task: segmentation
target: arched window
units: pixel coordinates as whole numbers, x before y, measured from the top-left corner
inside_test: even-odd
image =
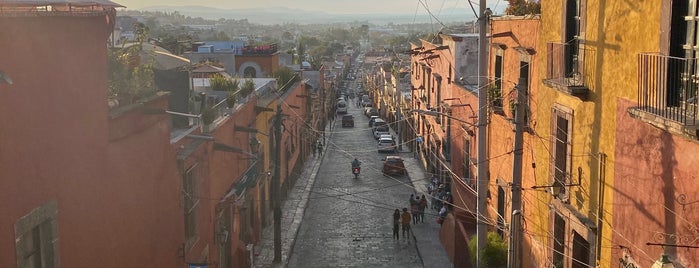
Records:
[[[256,78],[256,69],[253,67],[246,67],[243,73],[245,78]]]

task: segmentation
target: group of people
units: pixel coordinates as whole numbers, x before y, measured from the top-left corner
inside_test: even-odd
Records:
[[[449,187],[439,181],[439,179],[435,176],[433,176],[431,181],[427,188],[428,190],[428,194],[432,197],[431,208],[438,212],[439,217],[437,220],[438,223],[442,224],[443,221],[447,214],[447,212],[451,210],[453,203],[453,197],[450,192]]]
[[[409,200],[410,207],[410,211],[408,211],[408,208],[403,208],[401,213],[400,209],[395,209],[393,216],[393,239],[400,239],[399,230],[402,230],[402,235],[403,239],[409,239],[410,232],[411,228],[411,221],[413,225],[414,224],[424,222],[424,214],[425,210],[428,205],[425,195],[416,197],[412,193]]]

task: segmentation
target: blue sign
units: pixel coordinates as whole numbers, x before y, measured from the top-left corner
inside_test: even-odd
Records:
[[[194,263],[190,263],[189,266],[189,268],[208,268],[208,265],[206,264],[200,264]]]

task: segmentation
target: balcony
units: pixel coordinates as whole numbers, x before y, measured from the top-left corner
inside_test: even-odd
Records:
[[[699,86],[698,69],[699,59],[690,59],[674,57],[652,53],[641,53],[638,58],[638,98],[639,106],[631,108],[628,111],[632,116],[671,132],[697,139],[697,90]]]
[[[546,77],[543,82],[546,85],[582,99],[586,99],[589,92],[589,83],[586,82],[590,79],[586,76],[585,67],[583,59],[585,55],[584,50],[578,43],[548,43],[547,48]]]

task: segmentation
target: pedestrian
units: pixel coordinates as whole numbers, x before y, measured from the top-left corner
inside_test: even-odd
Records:
[[[322,155],[323,151],[323,145],[320,140],[319,142],[318,140],[317,145],[317,147],[319,156]]]
[[[411,194],[409,200],[409,205],[412,206],[415,202],[416,204],[416,201],[414,195],[415,194]]]
[[[413,224],[417,224],[419,219],[419,197],[417,197],[417,199],[411,205],[411,212],[413,223]]]
[[[424,223],[424,220],[425,210],[427,206],[427,203],[425,195],[422,195],[422,196],[418,204],[419,221]]]
[[[401,221],[403,238],[405,240],[410,233],[410,226],[411,216],[407,209],[408,208],[403,208],[403,211],[401,215]]]
[[[395,209],[393,216],[393,238],[397,240],[401,239],[400,238],[399,233],[400,226],[401,214],[399,209]]]

